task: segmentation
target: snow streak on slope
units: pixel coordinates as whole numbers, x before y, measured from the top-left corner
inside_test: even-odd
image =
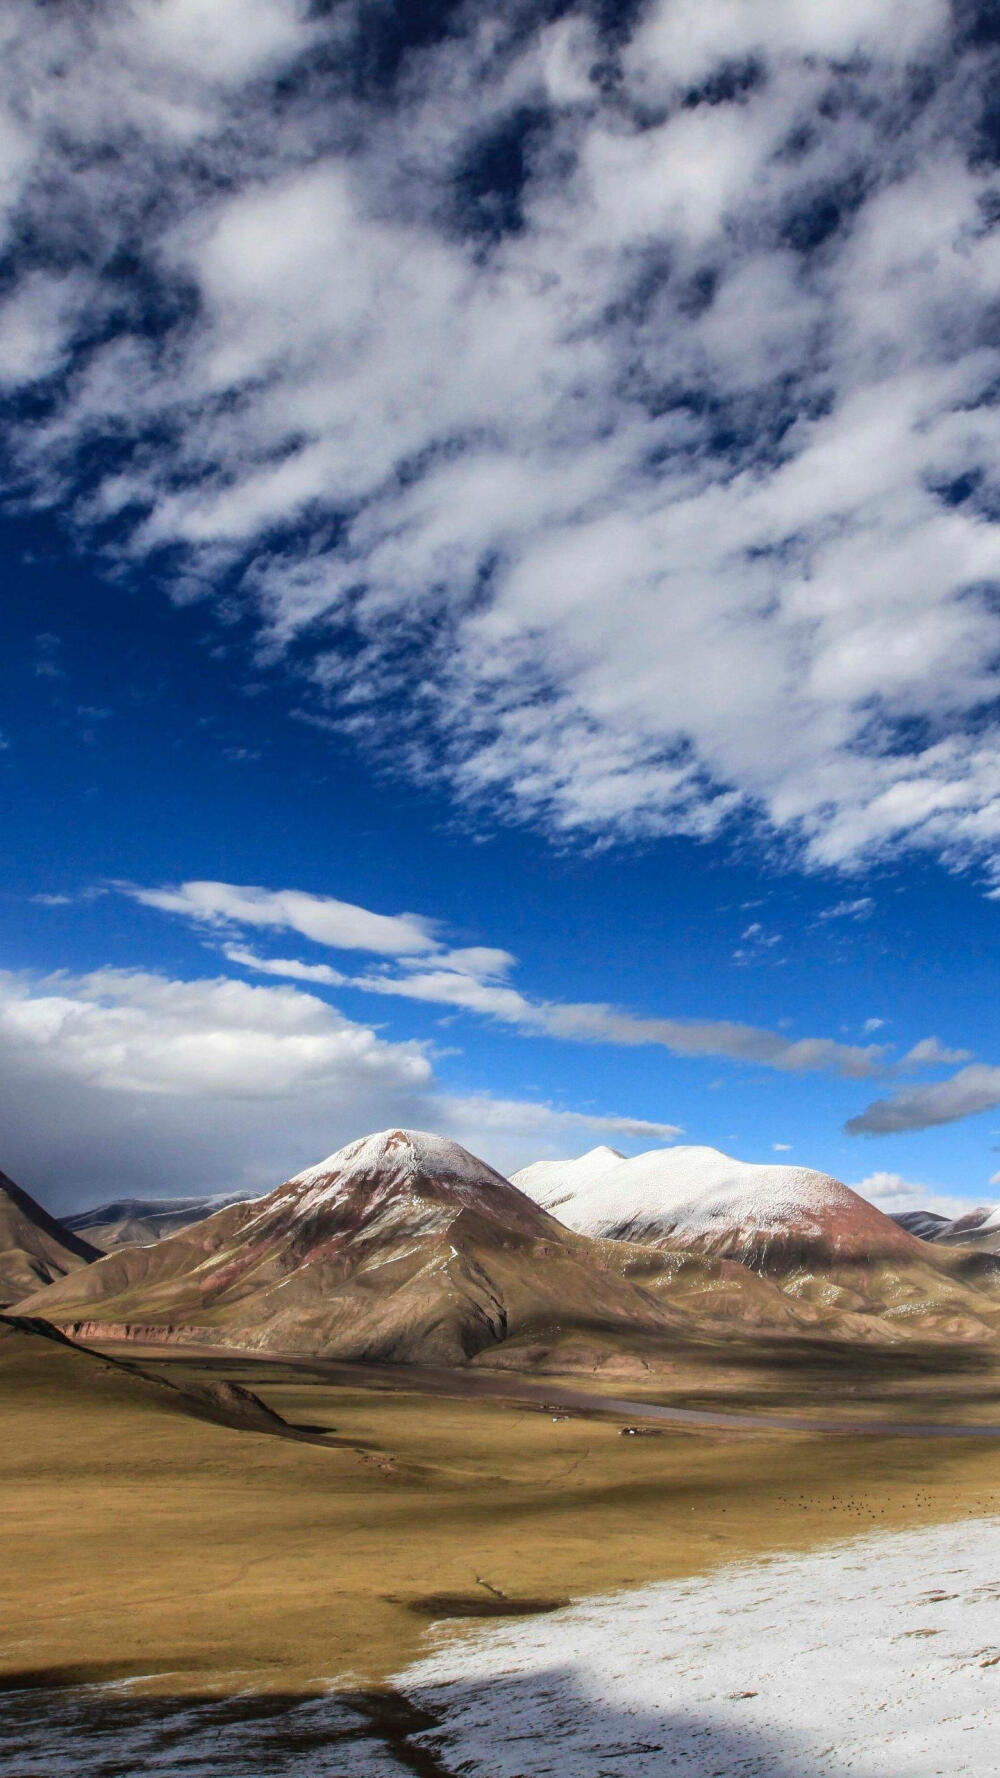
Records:
[[[603,1169],[590,1170],[591,1155],[542,1177],[537,1197],[570,1227],[585,1234],[638,1241],[669,1238],[672,1243],[754,1261],[793,1252],[847,1261],[877,1257],[916,1258],[920,1244],[877,1209],[832,1176],[800,1167],[743,1163],[711,1147],[683,1146],[650,1151],[631,1159],[614,1159]],[[590,1175],[577,1189],[574,1167]],[[523,1185],[535,1169],[526,1169],[514,1178]]]
[[[855,1541],[817,1554],[723,1569],[712,1575],[583,1603],[549,1617],[454,1640],[396,1680],[411,1702],[438,1714],[440,1727],[415,1738],[441,1761],[442,1770],[469,1778],[662,1778],[675,1771],[692,1778],[920,1778],[984,1778],[998,1771],[996,1716],[1000,1666],[1000,1519]]]

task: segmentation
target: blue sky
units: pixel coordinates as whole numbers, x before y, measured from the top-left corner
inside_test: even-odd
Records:
[[[1000,211],[990,15],[931,1],[602,7],[308,7],[291,0],[137,0],[74,19],[38,5],[0,5],[8,86],[0,127],[5,240],[0,272],[0,372],[6,399],[1,789],[7,862],[0,985],[4,1167],[58,1208],[109,1195],[265,1186],[365,1130],[401,1121],[446,1130],[504,1168],[606,1141],[629,1151],[674,1139],[826,1168],[893,1207],[990,1201],[1000,1142],[1000,1035],[992,968],[1000,879],[996,304]]]

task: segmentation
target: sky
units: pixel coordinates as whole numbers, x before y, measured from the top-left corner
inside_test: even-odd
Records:
[[[0,1166],[57,1211],[122,1196],[264,1189],[364,1132],[401,1123],[450,1134],[503,1170],[606,1143],[628,1153],[678,1140],[830,1171],[892,1210],[963,1207],[1000,1198],[1000,1019],[992,969],[1000,910],[1000,26],[993,6],[931,0],[468,0],[94,0],[88,7],[0,0],[0,564],[0,791],[6,867],[0,898]]]

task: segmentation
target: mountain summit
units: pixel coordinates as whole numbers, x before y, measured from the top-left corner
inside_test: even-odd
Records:
[[[576,1232],[624,1241],[655,1242],[736,1260],[755,1268],[781,1268],[804,1263],[840,1264],[923,1260],[927,1254],[918,1239],[833,1176],[798,1166],[744,1163],[710,1147],[678,1146],[611,1161],[601,1169],[593,1163],[596,1150],[574,1162],[544,1164],[546,1172],[527,1167],[513,1178]]]
[[[18,1306],[83,1334],[128,1332],[145,1338],[405,1362],[455,1363],[534,1326],[620,1328],[662,1333],[676,1327],[676,1317],[649,1292],[626,1276],[622,1257],[569,1231],[508,1180],[455,1143],[425,1132],[395,1129],[367,1136],[297,1174],[264,1198],[229,1206],[151,1246],[118,1249],[76,1279],[64,1280]]]

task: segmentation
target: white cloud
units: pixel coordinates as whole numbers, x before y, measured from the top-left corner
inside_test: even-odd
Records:
[[[866,1176],[851,1188],[888,1213],[893,1215],[916,1210],[929,1210],[953,1220],[970,1209],[970,1200],[957,1198],[934,1187],[908,1181],[901,1174],[885,1171],[876,1171]]]
[[[52,1070],[109,1092],[278,1100],[355,1075],[387,1076],[392,1085],[423,1086],[431,1079],[431,1064],[419,1044],[390,1044],[339,1014],[324,1001],[289,987],[258,987],[227,978],[189,982],[170,980],[152,973],[107,968],[76,978],[52,977],[39,988],[6,973],[1,979],[0,1027],[8,1041],[36,1051]]]
[[[148,889],[127,883],[116,886],[144,906],[185,918],[198,926],[236,931],[246,927],[296,931],[327,947],[394,954],[397,974],[387,967],[361,974],[348,974],[327,964],[260,955],[242,942],[223,942],[222,952],[231,963],[257,973],[468,1011],[500,1021],[524,1032],[575,1042],[662,1046],[678,1056],[723,1056],[792,1073],[826,1071],[850,1078],[867,1078],[886,1073],[886,1050],[880,1045],[846,1045],[827,1038],[799,1038],[733,1021],[639,1017],[604,1003],[545,1002],[530,998],[507,979],[517,960],[504,949],[484,946],[450,947],[444,942],[441,923],[418,915],[382,916],[332,897],[214,882],[190,882],[173,889]]]
[[[1000,1105],[1000,1067],[974,1062],[945,1081],[926,1086],[903,1089],[889,1097],[874,1101],[860,1114],[847,1121],[845,1128],[850,1135],[876,1136],[918,1130],[954,1122]]]
[[[490,1155],[513,1148],[522,1155],[528,1145],[534,1159],[552,1156],[571,1157],[579,1152],[580,1137],[609,1136],[646,1145],[672,1143],[684,1132],[678,1125],[641,1119],[561,1110],[548,1105],[497,1099],[487,1095],[454,1096],[442,1094],[437,1101],[452,1132],[473,1131],[477,1140],[489,1146]]]
[[[223,956],[232,963],[260,974],[330,986],[343,986],[348,979],[343,973],[326,964],[308,964],[297,959],[279,958],[265,958],[239,945],[226,943],[221,947]]]
[[[873,1078],[915,1068],[967,1061],[972,1052],[944,1046],[936,1036],[919,1040],[898,1062],[890,1063],[887,1046],[843,1044],[828,1038],[798,1037],[733,1021],[638,1016],[608,1004],[541,1001],[530,997],[508,979],[517,961],[507,950],[486,946],[448,947],[441,922],[418,915],[383,916],[333,897],[214,882],[190,882],[173,889],[151,889],[125,883],[115,886],[145,907],[185,918],[198,927],[241,933],[247,927],[297,932],[328,948],[361,950],[392,957],[394,965],[352,974],[325,963],[261,955],[242,942],[224,941],[220,951],[235,966],[260,974],[471,1012],[513,1027],[522,1032],[571,1042],[602,1043],[626,1047],[659,1046],[681,1057],[722,1056],[788,1073],[827,1072],[851,1079]],[[911,1090],[877,1102],[846,1126],[852,1134],[918,1126],[893,1121],[922,1115],[924,1105],[950,1103],[946,1081],[935,1088]],[[742,932],[746,959],[767,954],[780,939],[755,921]],[[1000,1074],[1000,1070],[969,1068],[955,1080]],[[869,1018],[863,1029],[873,1033],[884,1021]]]
[[[21,233],[81,281],[63,306],[29,260],[13,291],[9,374],[32,378],[71,362],[48,411],[9,432],[10,474],[38,500],[57,499],[81,528],[119,516],[123,556],[170,545],[178,596],[211,598],[223,569],[239,580],[272,655],[291,643],[315,697],[306,714],[334,721],[415,771],[446,772],[459,795],[490,800],[558,832],[713,834],[736,812],[838,869],[902,845],[987,864],[1000,845],[1000,748],[991,710],[998,689],[997,350],[992,322],[1000,263],[993,183],[975,123],[995,77],[989,55],[937,0],[658,0],[616,49],[580,5],[554,24],[472,4],[400,62],[389,104],[366,83],[378,27],[364,8],[313,9],[290,0],[101,0],[85,10],[1,0],[0,200]],[[528,120],[523,189],[481,193],[490,143]],[[122,289],[113,268],[138,256],[146,283]],[[162,297],[152,331],[143,288]]]
[[[0,1116],[5,1132],[4,1169],[58,1210],[132,1193],[149,1196],[239,1188],[268,1190],[292,1172],[368,1130],[397,1125],[437,1129],[457,1137],[505,1172],[536,1158],[540,1145],[564,1152],[583,1131],[614,1132],[624,1139],[670,1141],[679,1131],[671,1124],[441,1090],[424,1045],[389,1041],[312,995],[294,987],[259,987],[228,979],[179,981],[146,972],[101,969],[80,977],[33,978],[0,971]]]
[[[374,995],[400,998],[477,1013],[528,1032],[573,1042],[602,1043],[628,1047],[659,1046],[684,1057],[721,1056],[790,1073],[826,1071],[856,1080],[886,1073],[884,1048],[876,1045],[846,1045],[827,1038],[791,1038],[784,1034],[732,1021],[638,1017],[607,1004],[535,1001],[505,981],[481,977],[466,962],[476,954],[513,961],[506,952],[472,950],[456,953],[466,967],[449,967],[447,951],[430,959],[431,967],[423,968],[413,959],[402,959],[406,974],[373,973],[347,976],[322,965],[306,965],[295,960],[264,958],[243,946],[228,945],[223,954],[239,966],[263,973],[350,987]]]
[[[898,1066],[902,1069],[909,1067],[946,1065],[970,1061],[973,1053],[966,1049],[949,1047],[941,1043],[937,1037],[932,1036],[919,1041],[902,1057]]]
[[[73,321],[83,306],[86,294],[79,281],[69,277],[59,278],[36,272],[23,278],[10,297],[0,305],[0,384],[24,385],[37,381],[57,369],[69,347]]]
[[[792,1144],[776,1142],[771,1144],[773,1152],[792,1152]]]
[[[837,919],[865,920],[873,913],[875,905],[874,899],[868,895],[851,899],[843,900],[820,912],[817,916],[817,921],[826,922]],[[883,1021],[874,1021],[876,1026]]]
[[[432,922],[411,914],[387,916],[338,899],[290,889],[274,890],[209,881],[190,881],[173,888],[144,888],[126,883],[115,886],[142,905],[181,916],[210,927],[241,926],[294,932],[331,948],[365,951],[387,956],[413,955],[437,949]]]

